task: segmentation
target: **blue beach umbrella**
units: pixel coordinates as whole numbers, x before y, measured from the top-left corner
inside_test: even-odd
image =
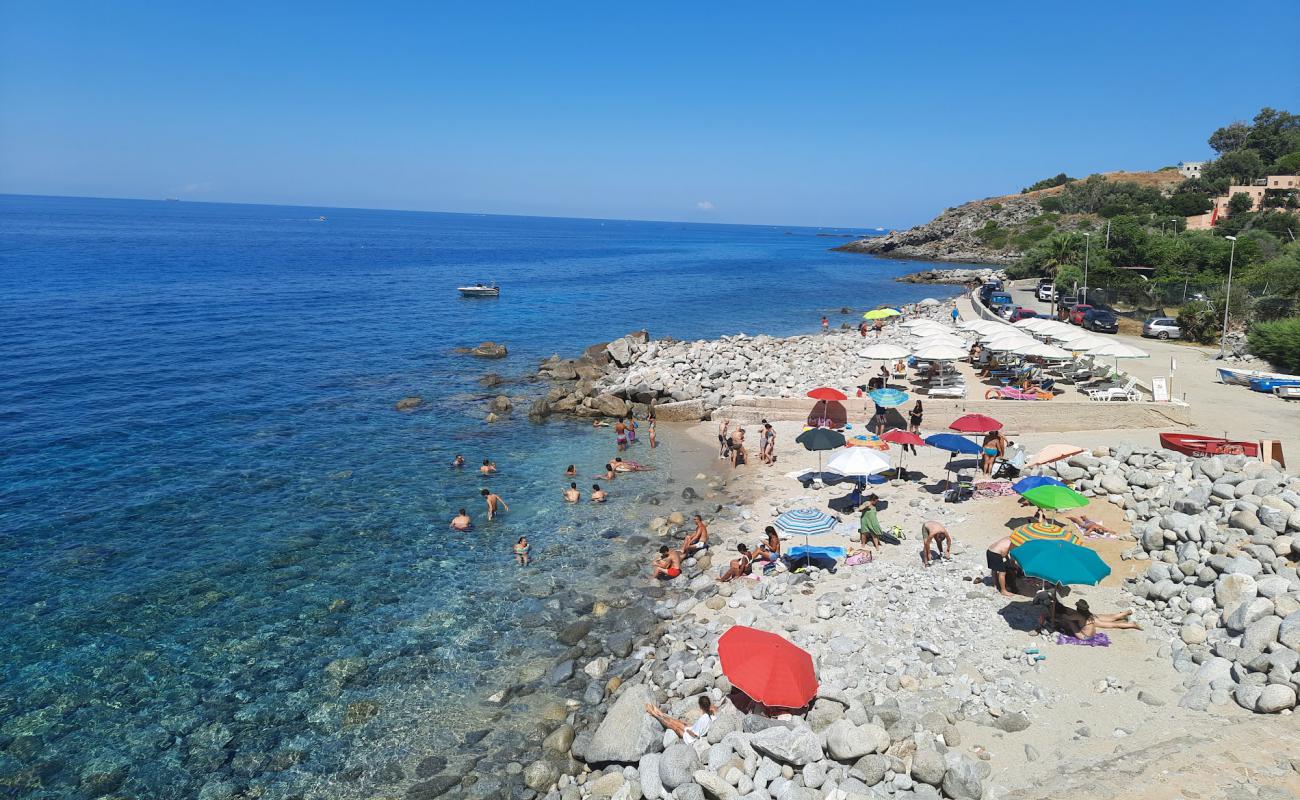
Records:
[[[938,433],[925,438],[925,443],[930,446],[947,451],[954,454],[977,454],[982,452],[982,448],[974,442],[960,435],[944,433]]]
[[[1054,478],[1043,476],[1030,476],[1022,479],[1013,484],[1012,488],[1016,493],[1023,494],[1031,489],[1046,485],[1065,486],[1065,484]]]
[[[909,397],[907,392],[897,389],[888,388],[870,391],[868,395],[876,405],[883,407],[894,407],[902,405],[908,401]]]

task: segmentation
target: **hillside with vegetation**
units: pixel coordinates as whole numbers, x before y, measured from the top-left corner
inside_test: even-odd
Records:
[[[875,238],[856,241],[836,249],[900,257],[1001,264],[1013,278],[1051,276],[1060,288],[1082,286],[1086,264],[1090,297],[1104,298],[1119,311],[1176,314],[1193,339],[1212,341],[1222,320],[1224,302],[1229,303],[1232,318],[1246,328],[1260,330],[1252,338],[1252,348],[1277,365],[1300,365],[1300,323],[1264,324],[1300,315],[1300,197],[1297,192],[1269,192],[1260,211],[1252,211],[1250,198],[1240,193],[1229,199],[1229,214],[1208,230],[1186,230],[1186,217],[1204,214],[1212,209],[1212,198],[1266,176],[1300,174],[1300,116],[1265,107],[1250,123],[1234,122],[1213,132],[1207,141],[1219,156],[1202,167],[1200,178],[1185,179],[1173,166],[1150,172],[1096,174],[1077,180],[1062,173],[1027,186],[1017,195],[980,200],[947,210],[927,224]],[[1230,260],[1233,268],[1232,295],[1226,296]]]

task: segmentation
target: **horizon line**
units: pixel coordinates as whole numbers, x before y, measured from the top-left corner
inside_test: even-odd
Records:
[[[264,203],[158,197],[124,197],[93,195],[55,195],[0,191],[0,197],[42,198],[47,199],[79,199],[159,203],[179,202],[194,205],[241,205],[272,208],[295,208],[338,211],[363,211],[498,217],[606,222],[630,222],[664,224],[701,225],[718,225],[773,228],[797,228],[819,230],[877,232],[888,232],[899,229],[887,227],[857,227],[801,225],[782,225],[763,223],[748,223],[621,218],[611,217],[592,217],[534,214],[513,214],[493,212],[433,210],[423,209],[384,208],[276,203]]]

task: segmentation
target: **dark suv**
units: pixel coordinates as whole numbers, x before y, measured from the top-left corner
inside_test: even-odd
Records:
[[[1083,313],[1082,328],[1097,332],[1118,333],[1118,320],[1115,314],[1109,310],[1105,309],[1092,308]]]

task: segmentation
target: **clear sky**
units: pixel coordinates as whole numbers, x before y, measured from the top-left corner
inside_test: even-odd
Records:
[[[894,2],[476,3],[80,2],[0,0],[0,192],[205,200],[548,215],[843,226],[905,226],[971,198],[1007,193],[1059,171],[1138,170],[1211,156],[1204,140],[1214,128],[1269,105],[1300,113],[1300,2],[1273,2]]]

